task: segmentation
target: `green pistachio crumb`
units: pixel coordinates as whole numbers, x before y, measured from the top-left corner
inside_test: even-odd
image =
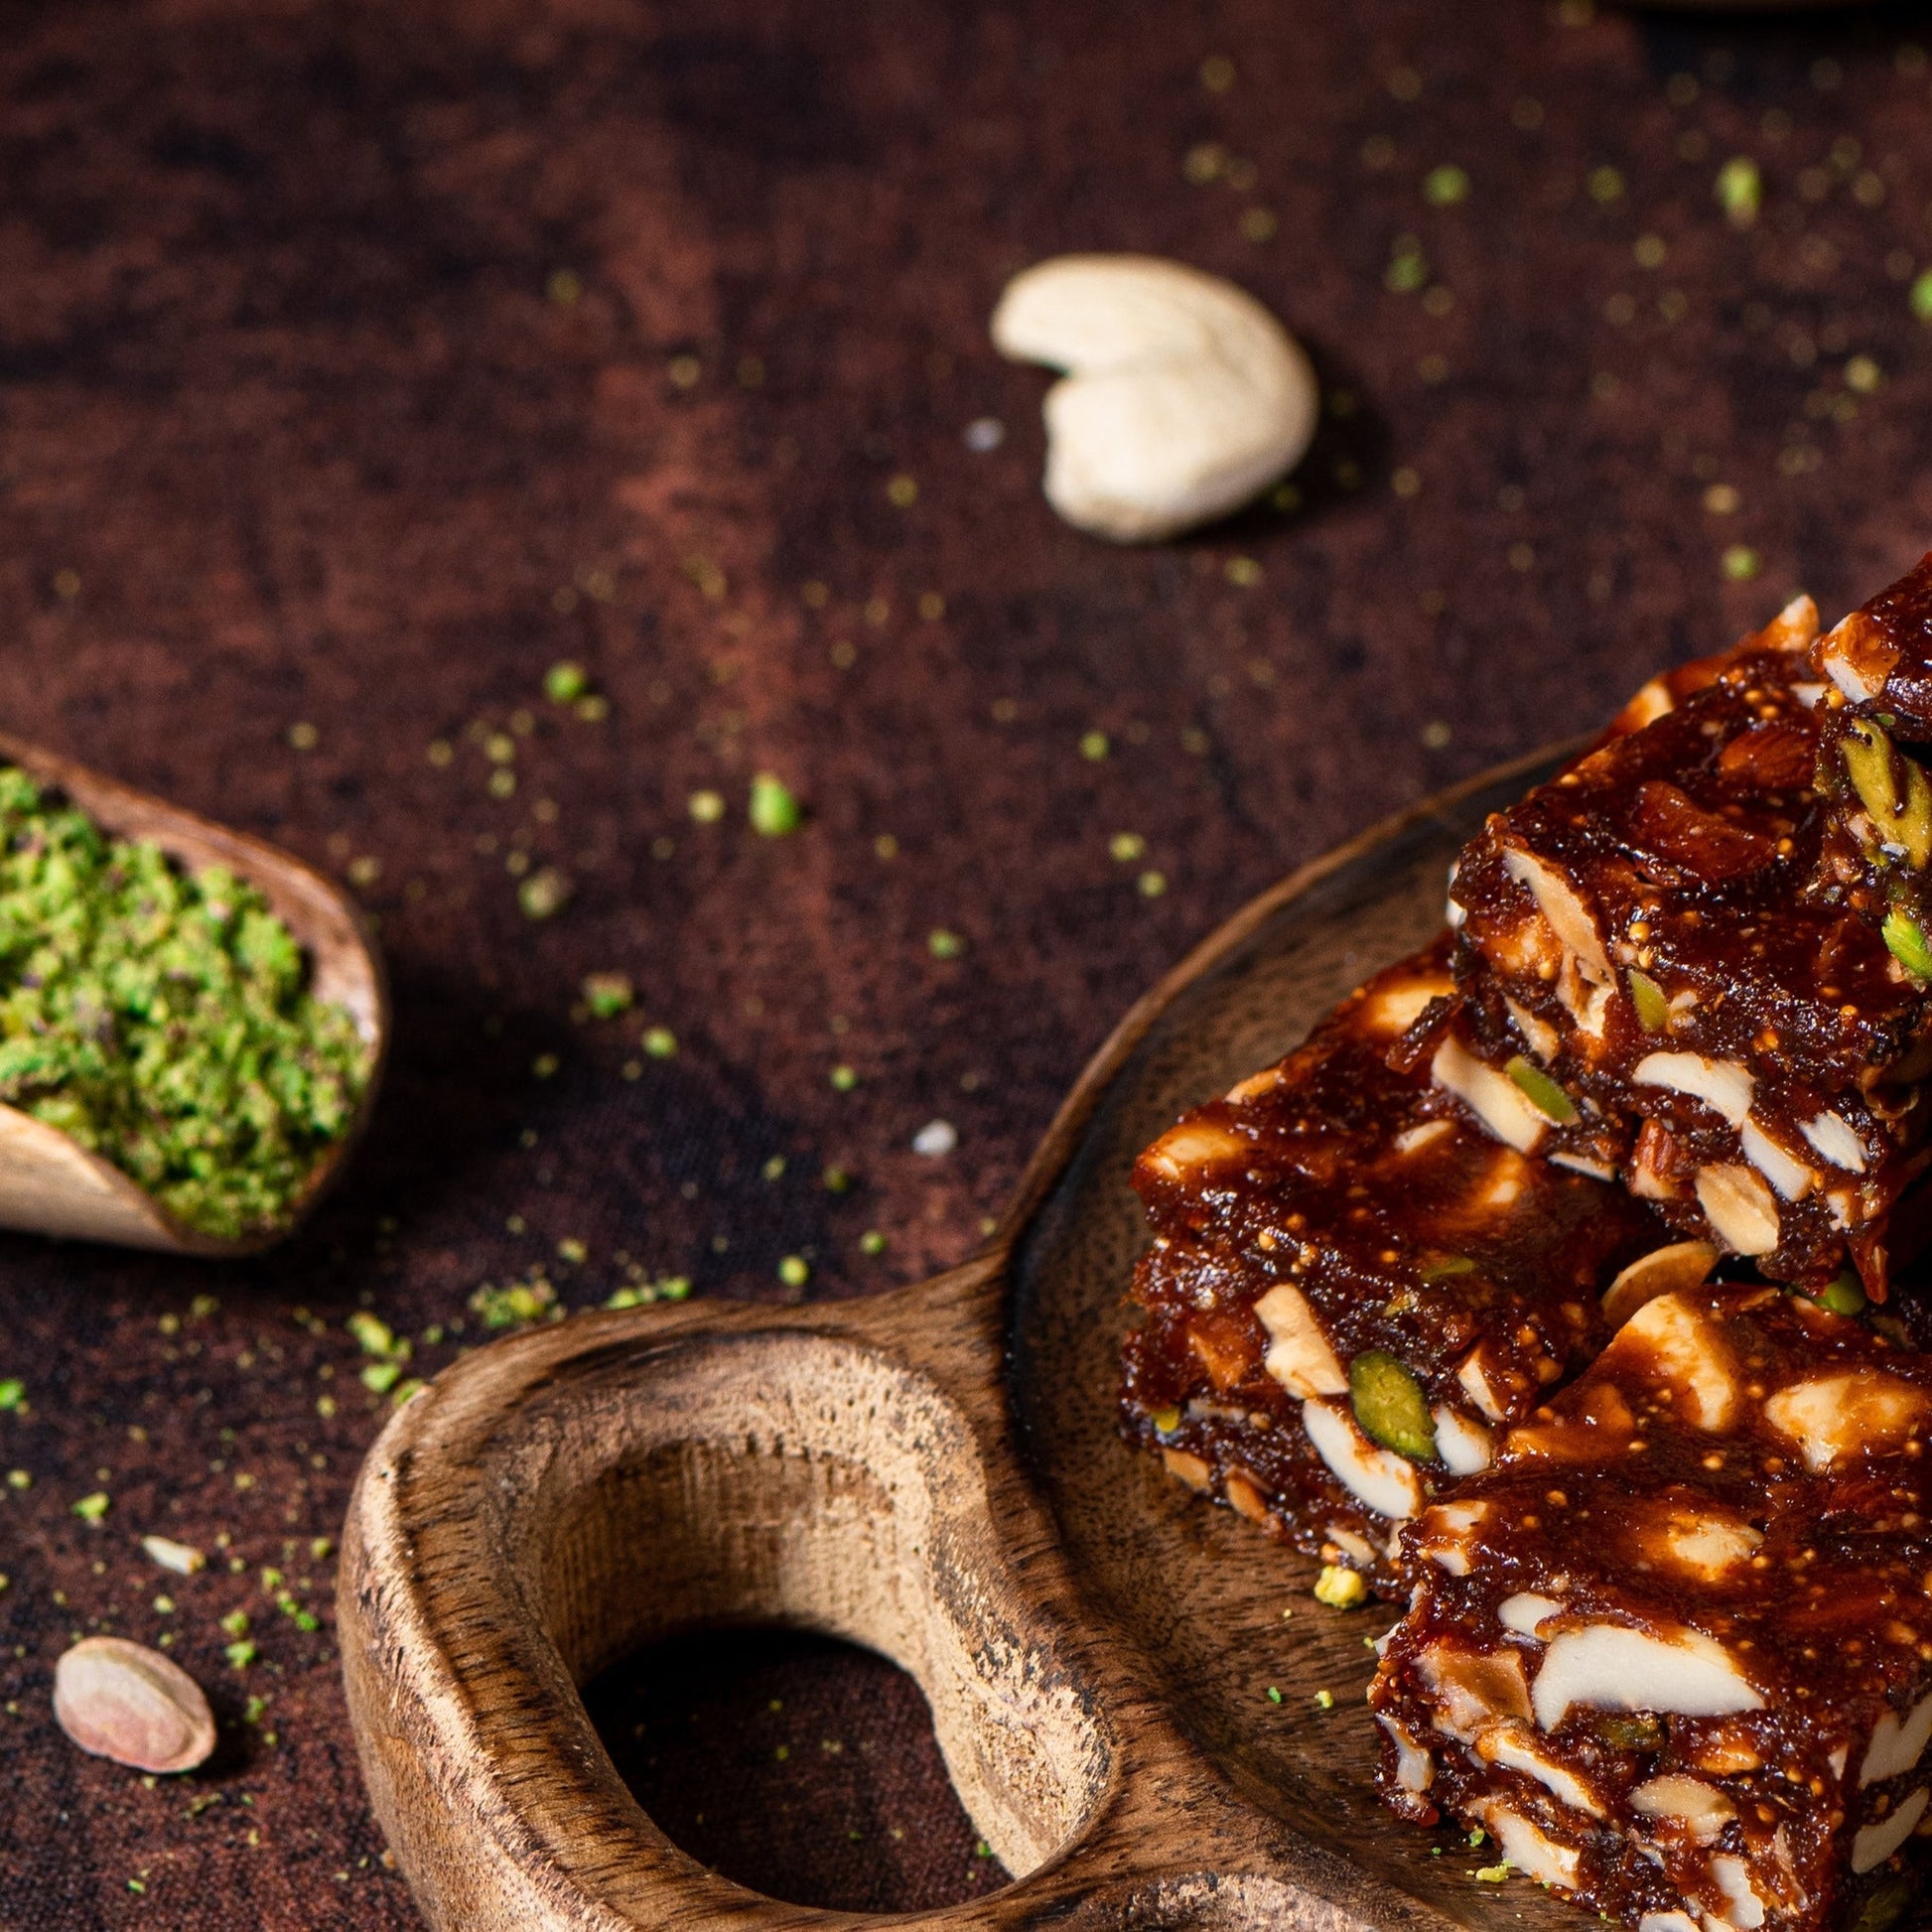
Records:
[[[762,836],[772,838],[785,836],[795,831],[802,821],[802,809],[796,797],[777,776],[769,772],[759,772],[753,777],[749,809],[750,821],[754,830]]]
[[[25,1383],[17,1378],[0,1379],[0,1412],[20,1410],[25,1404]]]
[[[1932,268],[1917,275],[1910,288],[1909,303],[1914,316],[1923,323],[1932,323]]]
[[[1316,1692],[1313,1696],[1313,1701],[1317,1707],[1323,1711],[1331,1711],[1335,1705],[1335,1700],[1332,1693],[1325,1688]]]
[[[1460,203],[1466,199],[1469,191],[1469,178],[1462,168],[1452,165],[1443,165],[1434,169],[1423,178],[1422,189],[1425,200],[1436,206],[1449,206]]]
[[[862,1252],[869,1256],[877,1256],[884,1252],[888,1244],[887,1236],[881,1231],[875,1229],[866,1231],[860,1242]]]
[[[850,1064],[840,1063],[834,1065],[830,1070],[829,1077],[830,1083],[835,1090],[841,1092],[850,1092],[858,1083],[858,1073]]]
[[[1762,179],[1757,163],[1747,156],[1735,156],[1726,161],[1720,170],[1715,187],[1716,197],[1727,219],[1734,227],[1745,228],[1754,223],[1760,210],[1762,199]]]
[[[671,1058],[678,1052],[678,1041],[669,1029],[658,1026],[647,1029],[641,1036],[641,1043],[645,1052],[653,1058]]]
[[[662,1301],[677,1303],[688,1299],[692,1286],[686,1277],[659,1276],[655,1281],[630,1283],[615,1291],[607,1301],[604,1307],[615,1310],[649,1305]]]
[[[226,1613],[220,1620],[220,1627],[228,1636],[237,1638],[246,1635],[250,1626],[250,1620],[247,1612],[238,1609]]]
[[[1360,1573],[1341,1565],[1325,1565],[1319,1574],[1311,1591],[1317,1600],[1333,1608],[1343,1609],[1352,1607],[1367,1599],[1367,1585]]]
[[[935,959],[950,960],[960,956],[965,948],[963,938],[946,928],[936,928],[928,934],[928,949]]]
[[[1274,1705],[1279,1706],[1283,1703],[1283,1695],[1277,1687],[1269,1686],[1265,1694],[1269,1702]]]
[[[780,1281],[787,1287],[799,1288],[804,1286],[810,1278],[810,1267],[801,1256],[787,1255],[780,1262],[777,1270]]]
[[[586,693],[589,687],[588,675],[582,665],[570,660],[562,660],[553,664],[545,674],[544,689],[546,697],[555,704],[564,705],[572,704]]]
[[[364,1352],[381,1359],[408,1360],[412,1346],[407,1338],[398,1338],[388,1324],[369,1311],[357,1310],[348,1316],[345,1325]]]
[[[258,1648],[254,1640],[240,1639],[225,1646],[224,1654],[230,1667],[237,1670],[244,1669],[257,1660]]]
[[[568,875],[553,866],[544,866],[521,881],[518,888],[518,903],[525,916],[533,921],[545,920],[556,915],[571,901],[575,888]]]
[[[521,1322],[550,1317],[558,1312],[554,1286],[540,1275],[532,1275],[528,1280],[497,1287],[486,1282],[471,1296],[468,1307],[491,1329],[508,1327]]]
[[[594,1017],[601,1020],[614,1018],[627,1011],[632,1006],[634,995],[632,983],[626,975],[616,972],[596,972],[586,976],[581,985],[585,1003]]]
[[[96,1491],[76,1500],[71,1506],[73,1514],[90,1524],[98,1524],[108,1511],[111,1505],[110,1498],[105,1491]]]
[[[1479,1882],[1490,1883],[1503,1883],[1510,1874],[1511,1867],[1506,1861],[1492,1865],[1474,1869],[1470,1875]]]

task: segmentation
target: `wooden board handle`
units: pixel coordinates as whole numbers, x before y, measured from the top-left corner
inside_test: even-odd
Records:
[[[1187,1924],[1250,1910],[1267,1891],[1269,1923],[1297,1922],[1266,1872],[1251,1820],[1130,1682],[1104,1686],[1046,1521],[1013,1460],[992,1336],[1002,1257],[994,1256],[899,1295],[794,1311],[699,1304],[585,1316],[469,1356],[394,1416],[360,1473],[346,1527],[338,1602],[346,1685],[374,1809],[426,1914],[438,1928],[773,1926],[853,1920],[761,1898],[699,1866],[640,1811],[598,1739],[576,1687],[643,1645],[696,1625],[778,1623],[820,1630],[885,1653],[921,1684],[952,1778],[979,1831],[1022,1883],[924,1920],[934,1924],[1017,1925],[1046,1915],[1160,1922],[1184,1894]],[[1248,1867],[1247,1888],[1202,1873]]]

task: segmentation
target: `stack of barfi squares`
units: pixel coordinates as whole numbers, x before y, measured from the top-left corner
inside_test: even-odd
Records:
[[[1823,637],[1808,599],[1732,649],[1653,680],[1587,754],[1484,826],[1455,863],[1444,939],[1363,986],[1295,1053],[1178,1122],[1136,1165],[1154,1238],[1133,1285],[1146,1318],[1126,1341],[1123,1425],[1178,1477],[1322,1558],[1327,1598],[1407,1594],[1370,1695],[1387,1739],[1379,1783],[1397,1813],[1426,1824],[1448,1814],[1491,1836],[1508,1863],[1639,1932],[1869,1932],[1908,1922],[1932,1773],[1932,1485],[1922,1461],[1932,1409],[1932,1310],[1893,1276],[1926,1242],[1932,1157],[1932,784],[1916,753],[1932,751],[1932,558]]]

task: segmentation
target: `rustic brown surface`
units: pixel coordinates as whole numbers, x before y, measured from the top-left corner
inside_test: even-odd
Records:
[[[310,1539],[333,1534],[385,1404],[354,1381],[359,1297],[440,1366],[473,1291],[544,1267],[572,1308],[624,1278],[620,1251],[699,1292],[776,1298],[780,1258],[809,1259],[810,1293],[865,1292],[964,1255],[1088,1050],[1189,938],[1308,855],[1456,773],[1594,722],[1659,661],[1711,648],[1804,585],[1832,616],[1925,546],[1932,487],[1921,479],[1932,372],[1907,298],[1932,198],[1928,77],[1901,14],[1772,25],[1489,6],[20,5],[0,46],[0,658],[7,725],[348,876],[379,917],[397,994],[395,1058],[369,1143],[304,1238],[239,1269],[0,1242],[1,1372],[27,1382],[31,1413],[0,1415],[0,1910],[32,1927],[412,1924],[375,1859]],[[1253,513],[1190,544],[1121,554],[1057,526],[1039,500],[1036,373],[990,355],[983,324],[1005,274],[1040,254],[1103,245],[1170,252],[1240,279],[1277,307],[1344,391],[1301,479],[1304,507]],[[174,1650],[215,1693],[223,1749],[193,1782],[145,1788],[67,1748],[47,1709],[53,1659],[74,1630],[180,1631]],[[811,802],[782,843],[746,832],[753,769],[782,772]],[[504,867],[518,836],[575,902],[532,926]],[[1725,157],[1760,160],[1764,211],[1733,229],[1711,198]],[[593,724],[540,695],[546,665],[581,657],[612,711]],[[621,1023],[570,1017],[581,975],[633,976],[641,1008]],[[1413,234],[1453,304],[1383,286],[1398,235]],[[180,1581],[140,1557],[149,1528],[228,1551]],[[1182,162],[1202,142],[1253,165],[1252,186],[1191,185]],[[528,707],[508,802],[476,743]],[[231,1671],[218,1618],[246,1608],[261,1660]],[[274,1564],[323,1627],[307,1633],[259,1584]],[[1468,198],[1432,206],[1429,170],[1465,168]],[[954,1154],[909,1149],[926,1121],[957,1125]],[[975,456],[960,432],[983,415],[1009,428]],[[723,823],[695,824],[685,800],[724,791]],[[1754,581],[1726,579],[1727,546],[1761,559]],[[935,959],[926,935],[957,932],[963,956]]]

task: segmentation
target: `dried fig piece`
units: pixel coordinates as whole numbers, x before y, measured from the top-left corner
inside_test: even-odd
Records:
[[[1716,882],[1729,881],[1770,864],[1778,856],[1774,842],[1700,806],[1679,787],[1660,780],[1649,780],[1638,786],[1633,809],[1633,828],[1648,850],[1706,880]]]
[[[1718,773],[1725,782],[1743,789],[1766,792],[1797,791],[1812,786],[1817,757],[1816,734],[1810,727],[1792,720],[1782,719],[1757,723],[1726,743],[1718,760]]]

